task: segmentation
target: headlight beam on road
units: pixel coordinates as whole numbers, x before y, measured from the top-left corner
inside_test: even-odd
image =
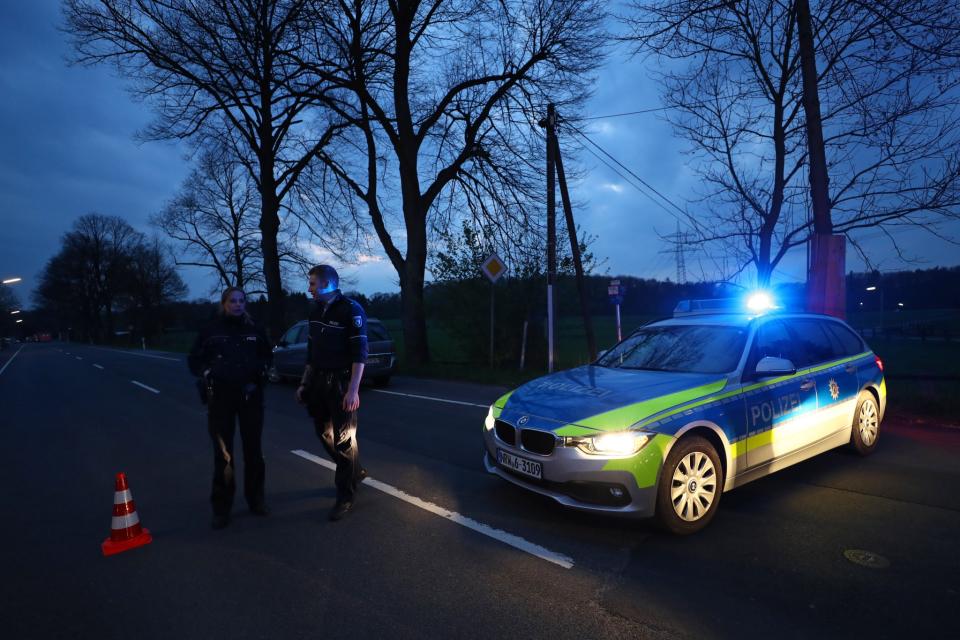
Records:
[[[567,569],[573,568],[573,560],[566,556],[551,551],[515,535],[495,528],[411,495],[388,484],[367,477],[362,483],[401,500],[487,536],[520,550]],[[319,465],[332,470],[336,470],[336,465],[328,460],[302,450],[292,450],[291,453]]]

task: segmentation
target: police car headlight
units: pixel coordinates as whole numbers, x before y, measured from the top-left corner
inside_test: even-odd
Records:
[[[577,437],[566,437],[563,443],[567,446],[575,446],[585,453],[596,455],[605,455],[628,456],[637,453],[648,443],[651,438],[650,434],[632,431],[608,433],[595,436]]]
[[[493,430],[495,422],[493,415],[493,405],[491,405],[488,411],[488,413],[485,419],[484,426],[487,431]]]

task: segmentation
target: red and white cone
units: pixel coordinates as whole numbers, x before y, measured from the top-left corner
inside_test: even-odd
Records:
[[[141,525],[129,487],[124,472],[116,474],[115,491],[111,535],[101,545],[103,554],[107,556],[138,547],[149,543],[153,540],[149,531]]]

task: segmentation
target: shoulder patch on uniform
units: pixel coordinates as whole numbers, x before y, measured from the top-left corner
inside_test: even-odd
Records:
[[[363,324],[363,320],[362,316],[353,316],[353,323],[356,328],[360,328]]]

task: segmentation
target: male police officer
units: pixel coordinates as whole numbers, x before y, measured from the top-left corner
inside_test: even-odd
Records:
[[[338,272],[330,265],[318,265],[309,270],[309,290],[316,304],[309,316],[309,334],[307,346],[307,363],[296,397],[299,402],[305,403],[314,423],[318,437],[337,466],[335,477],[337,500],[329,515],[331,520],[340,520],[352,509],[358,484],[367,476],[359,461],[356,433],[359,402],[358,391],[367,356],[366,314],[360,304],[340,294]]]

